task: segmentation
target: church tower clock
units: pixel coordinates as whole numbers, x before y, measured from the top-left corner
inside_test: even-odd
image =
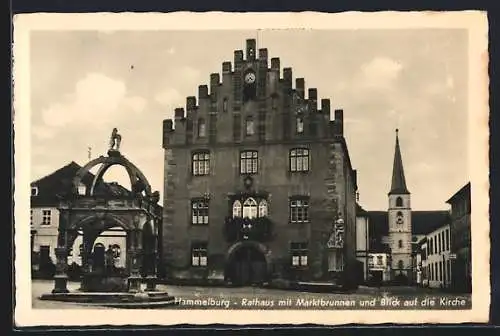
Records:
[[[388,207],[389,245],[391,252],[391,272],[393,279],[405,282],[409,282],[411,278],[412,264],[412,260],[411,256],[412,250],[411,197],[406,184],[398,136],[398,131],[396,128],[396,139],[391,188],[388,194],[389,208]]]

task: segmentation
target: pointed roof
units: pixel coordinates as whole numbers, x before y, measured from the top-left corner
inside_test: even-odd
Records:
[[[399,129],[396,129],[396,136],[395,153],[393,165],[393,169],[391,189],[390,190],[389,195],[394,194],[410,194],[407,188],[405,178],[402,160],[400,148],[399,143],[398,133]]]

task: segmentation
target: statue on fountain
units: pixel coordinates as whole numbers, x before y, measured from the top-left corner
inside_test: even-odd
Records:
[[[118,132],[117,128],[113,128],[113,130],[110,139],[109,146],[108,155],[119,155],[120,146],[121,142],[121,136]]]

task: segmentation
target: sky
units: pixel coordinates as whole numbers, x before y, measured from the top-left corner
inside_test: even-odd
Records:
[[[407,185],[412,195],[412,209],[417,210],[447,209],[446,200],[469,180],[467,152],[467,64],[467,30],[447,29],[369,30],[282,30],[230,31],[33,31],[30,38],[31,172],[32,181],[49,174],[72,161],[82,165],[88,161],[90,146],[92,159],[106,153],[112,127],[117,127],[122,137],[121,152],[145,174],[154,190],[163,191],[162,120],[173,117],[174,107],[184,107],[186,96],[196,96],[198,85],[208,84],[210,73],[221,72],[223,61],[233,61],[233,50],[244,49],[246,38],[257,38],[257,48],[268,48],[269,58],[280,57],[282,67],[293,67],[293,78],[304,77],[306,88],[318,88],[318,99],[331,98],[332,111],[340,108],[344,110],[344,131],[353,168],[358,170],[359,203],[367,210],[387,210],[387,194],[390,188],[395,142],[395,129],[398,128]],[[113,167],[105,177],[130,187],[121,168]]]

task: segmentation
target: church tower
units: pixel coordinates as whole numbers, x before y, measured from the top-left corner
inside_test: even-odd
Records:
[[[392,277],[396,279],[402,276],[406,277],[408,282],[411,278],[411,270],[412,266],[411,251],[412,234],[411,219],[411,200],[410,193],[407,188],[405,178],[398,136],[398,131],[396,128],[396,139],[391,188],[388,194],[389,205],[388,210],[388,215],[389,237],[392,261],[391,265],[392,273]]]

